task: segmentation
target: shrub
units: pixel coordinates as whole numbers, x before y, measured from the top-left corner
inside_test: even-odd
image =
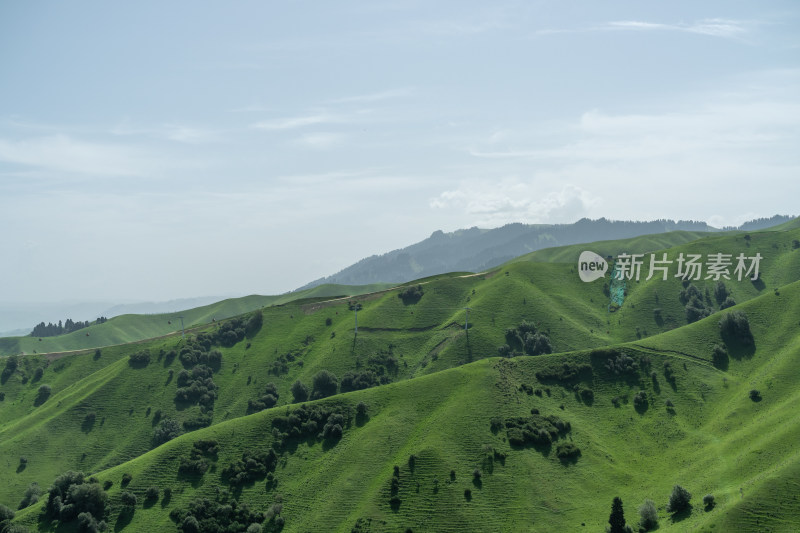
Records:
[[[714,365],[718,367],[723,367],[727,364],[728,360],[728,353],[726,348],[718,344],[715,344],[712,349],[712,360]]]
[[[124,487],[128,485],[132,480],[132,475],[128,473],[124,473],[121,479],[121,485]]]
[[[107,491],[108,490],[113,486],[113,481],[111,480],[105,480],[103,484],[103,489]]]
[[[39,486],[36,482],[32,482],[25,491],[23,499],[19,502],[18,509],[23,509],[37,503],[40,497],[42,491]],[[1,517],[0,521],[2,521]]]
[[[136,368],[141,368],[147,366],[150,362],[150,351],[145,349],[134,353],[129,355],[129,366]]]
[[[37,367],[34,373],[33,379],[33,383],[38,381],[43,377],[44,369],[41,367]]]
[[[720,305],[720,310],[722,310],[735,306],[736,304],[735,300],[731,297],[729,295]]]
[[[20,465],[26,465],[28,462],[28,460],[26,456],[21,456],[20,455],[19,460]]]
[[[39,387],[37,391],[37,396],[35,401],[38,405],[42,403],[48,399],[52,391],[51,386],[44,384]]]
[[[260,309],[253,312],[248,320],[245,328],[247,336],[251,337],[255,335],[261,328],[263,324],[263,315]]]
[[[654,529],[658,526],[658,516],[656,507],[654,502],[649,499],[645,499],[643,504],[639,507],[640,525],[646,531]]]
[[[154,431],[152,442],[153,442],[153,448],[158,446],[173,439],[181,434],[181,427],[176,420],[169,418],[165,418],[159,423]]]
[[[646,392],[643,390],[641,390],[635,394],[633,398],[633,403],[636,408],[642,408],[647,407],[648,403]]]
[[[754,389],[749,392],[749,396],[752,401],[756,402],[761,401],[762,398],[759,390],[755,389]]]
[[[471,489],[468,488],[464,490],[464,495],[466,499],[470,499],[472,495],[471,494]]]
[[[295,403],[307,401],[309,394],[308,387],[298,380],[293,383],[291,390],[293,397]]]
[[[0,504],[0,522],[7,520],[11,520],[15,517],[15,512],[7,506]]]
[[[746,314],[742,311],[737,310],[725,314],[719,322],[720,331],[723,339],[727,343],[739,343],[745,345],[752,345],[754,341],[750,328],[749,320]]]
[[[568,442],[562,442],[557,445],[556,450],[556,454],[558,458],[563,459],[567,459],[576,458],[581,455],[581,451],[574,443]]]
[[[360,417],[363,417],[367,415],[368,410],[368,406],[362,401],[357,404],[356,410],[356,414]]]
[[[339,385],[338,378],[332,373],[326,370],[322,370],[315,375],[312,380],[313,387],[311,397],[311,399],[315,399],[324,398],[336,394]]]
[[[691,500],[691,494],[684,488],[676,483],[669,498],[669,501],[667,507],[667,512],[672,513],[676,513],[688,508]]]
[[[120,500],[123,505],[127,507],[135,507],[137,503],[137,499],[136,495],[129,491],[123,491],[120,496]]]
[[[417,285],[412,287],[408,287],[402,290],[398,293],[398,297],[402,300],[404,304],[409,304],[418,302],[424,294],[422,285]]]
[[[580,395],[584,402],[589,403],[593,402],[594,400],[594,393],[592,389],[583,389],[580,391]]]
[[[482,475],[481,471],[477,468],[475,468],[473,472],[473,478],[477,480],[479,480],[480,479]]]
[[[715,503],[715,497],[711,494],[706,494],[703,498],[703,504],[704,504],[706,508],[710,509],[714,507]]]
[[[159,496],[160,491],[159,491],[158,487],[152,486],[146,490],[145,497],[145,501],[151,502],[157,500]]]

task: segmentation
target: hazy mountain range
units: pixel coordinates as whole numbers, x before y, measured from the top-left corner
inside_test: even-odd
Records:
[[[514,223],[493,229],[470,228],[447,233],[436,231],[427,239],[404,248],[366,258],[332,275],[313,281],[297,290],[305,289],[326,283],[333,283],[353,285],[380,282],[399,283],[447,272],[463,271],[478,272],[501,264],[513,258],[544,248],[604,240],[612,240],[673,231],[702,231],[713,232],[734,230],[753,231],[783,223],[794,218],[790,216],[775,215],[769,218],[761,218],[749,221],[737,227],[715,228],[702,221],[679,220],[629,221],[616,221],[603,218],[592,220],[585,218],[571,224],[539,224],[531,225]]]

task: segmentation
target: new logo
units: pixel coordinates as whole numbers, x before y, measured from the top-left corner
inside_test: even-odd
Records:
[[[587,282],[591,282],[603,277],[608,269],[608,264],[602,256],[590,251],[585,251],[580,254],[579,261],[579,275],[582,281]]]

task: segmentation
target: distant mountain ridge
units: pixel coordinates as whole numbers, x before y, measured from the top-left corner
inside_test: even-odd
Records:
[[[404,248],[366,258],[330,276],[315,280],[296,290],[301,290],[327,283],[356,285],[380,282],[401,283],[420,278],[449,272],[462,271],[478,272],[499,265],[516,257],[544,248],[604,240],[613,240],[674,231],[712,232],[727,231],[753,231],[788,222],[793,216],[776,215],[771,217],[751,220],[737,227],[715,228],[702,221],[661,219],[652,221],[618,221],[602,218],[595,220],[584,218],[572,224],[528,224],[514,223],[492,229],[469,228],[446,233],[440,230],[433,232],[429,238]]]

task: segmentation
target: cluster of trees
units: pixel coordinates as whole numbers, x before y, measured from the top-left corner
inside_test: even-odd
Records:
[[[502,356],[515,356],[524,354],[533,356],[552,353],[553,349],[549,337],[546,333],[538,331],[534,324],[523,320],[516,328],[508,328],[505,332],[505,337],[506,343],[498,348],[498,353]]]
[[[544,368],[535,373],[536,378],[542,382],[553,381],[565,383],[566,382],[572,382],[579,379],[591,379],[593,375],[592,366],[586,363],[580,363],[564,362],[563,364]]]
[[[614,497],[612,504],[612,509],[608,520],[610,527],[607,528],[608,533],[631,533],[635,530],[627,523],[624,516],[623,501],[618,497]],[[658,529],[658,515],[655,503],[649,499],[645,499],[643,503],[639,508],[639,518],[638,531],[650,531]],[[690,508],[691,493],[680,485],[676,484],[671,493],[666,508],[667,512],[673,514],[682,512]],[[710,511],[715,506],[715,497],[711,494],[707,494],[703,499],[706,510]]]
[[[554,441],[571,431],[571,424],[554,415],[543,416],[535,412],[529,417],[517,417],[506,419],[504,424],[507,431],[508,442],[513,446],[526,446],[526,445],[547,447]],[[493,419],[491,423],[493,429],[497,430],[498,422]]]
[[[685,313],[688,323],[692,323],[708,316],[715,312],[714,306],[712,302],[711,294],[707,287],[704,294],[688,280],[683,281],[684,286],[679,295],[679,299],[685,306]],[[720,279],[714,286],[714,298],[720,310],[724,310],[737,304],[736,303],[726,285]]]
[[[69,333],[88,327],[92,324],[90,321],[74,321],[68,318],[63,324],[60,320],[57,324],[41,322],[35,326],[30,334],[33,337],[50,337]],[[102,324],[108,320],[104,317],[100,317],[93,323]]]
[[[639,364],[638,360],[624,353],[613,350],[609,350],[608,353],[609,357],[604,364],[604,367],[615,375],[636,374],[639,369]]]
[[[748,346],[754,344],[754,339],[751,331],[748,317],[744,311],[736,310],[728,313],[723,316],[719,322],[722,339],[729,345],[734,345],[738,344]]]
[[[227,347],[231,347],[241,341],[246,337],[252,337],[260,330],[263,324],[263,315],[261,310],[256,310],[247,317],[239,317],[228,320],[221,324],[212,335],[205,335],[214,344]]]
[[[256,400],[248,400],[248,406],[247,413],[249,414],[261,411],[272,407],[276,405],[279,398],[279,394],[276,385],[271,382],[266,385],[264,393]]]
[[[422,285],[417,285],[415,286],[410,286],[402,290],[398,293],[398,297],[407,305],[411,304],[416,303],[421,299],[424,294]]]
[[[692,323],[708,316],[714,311],[710,301],[709,293],[704,301],[702,291],[686,280],[683,282],[687,285],[681,291],[679,297],[680,301],[685,305],[685,314],[688,323]]]
[[[179,372],[176,381],[177,389],[175,395],[175,402],[179,404],[197,405],[200,411],[194,416],[183,423],[184,429],[189,431],[210,425],[213,417],[213,410],[218,388],[213,379],[214,372],[220,368],[222,360],[222,354],[218,349],[211,349],[216,337],[200,333],[197,337],[190,337],[177,355],[182,364],[185,368]],[[176,355],[173,349],[167,355],[167,362],[171,361]]]
[[[285,416],[279,416],[272,419],[273,435],[276,440],[276,447],[280,449],[291,441],[295,441],[313,439],[335,441],[341,438],[345,429],[351,422],[351,412],[344,406],[329,407],[319,406],[309,407],[305,404],[288,412]]]
[[[44,509],[44,514],[46,518],[63,523],[68,523],[77,520],[82,531],[95,531],[107,529],[104,519],[108,497],[95,478],[85,479],[84,473],[69,471],[58,476],[48,490],[48,499]]]
[[[217,440],[199,440],[194,443],[189,457],[181,457],[178,470],[180,474],[187,475],[203,475],[209,467],[207,459],[216,460],[219,450],[219,446]]]
[[[280,510],[273,505],[268,513],[251,511],[246,503],[239,503],[235,499],[228,502],[211,501],[205,498],[193,500],[186,509],[175,509],[170,513],[170,517],[176,524],[178,529],[184,533],[199,533],[209,531],[218,532],[222,531],[234,533],[258,533],[264,531],[280,531],[284,524],[284,520],[280,516]]]
[[[150,352],[148,349],[144,349],[129,355],[129,365],[136,368],[141,368],[146,366],[149,364],[151,359]]]
[[[10,355],[6,360],[5,365],[3,370],[0,374],[0,382],[5,383],[14,373],[17,369],[19,365],[19,357],[16,355]]]
[[[382,350],[368,358],[366,368],[356,372],[346,372],[342,378],[340,385],[340,392],[346,392],[365,389],[376,386],[390,383],[393,376],[397,374],[399,367],[397,358],[392,355],[391,350],[386,351]]]
[[[154,435],[152,441],[154,448],[173,439],[181,434],[181,426],[177,421],[171,418],[165,418],[159,422],[154,431]]]
[[[278,457],[273,448],[266,451],[260,450],[246,450],[242,455],[241,459],[233,462],[223,469],[221,474],[223,480],[227,480],[230,484],[235,486],[256,481],[265,477],[267,473],[274,472],[278,462]]]

